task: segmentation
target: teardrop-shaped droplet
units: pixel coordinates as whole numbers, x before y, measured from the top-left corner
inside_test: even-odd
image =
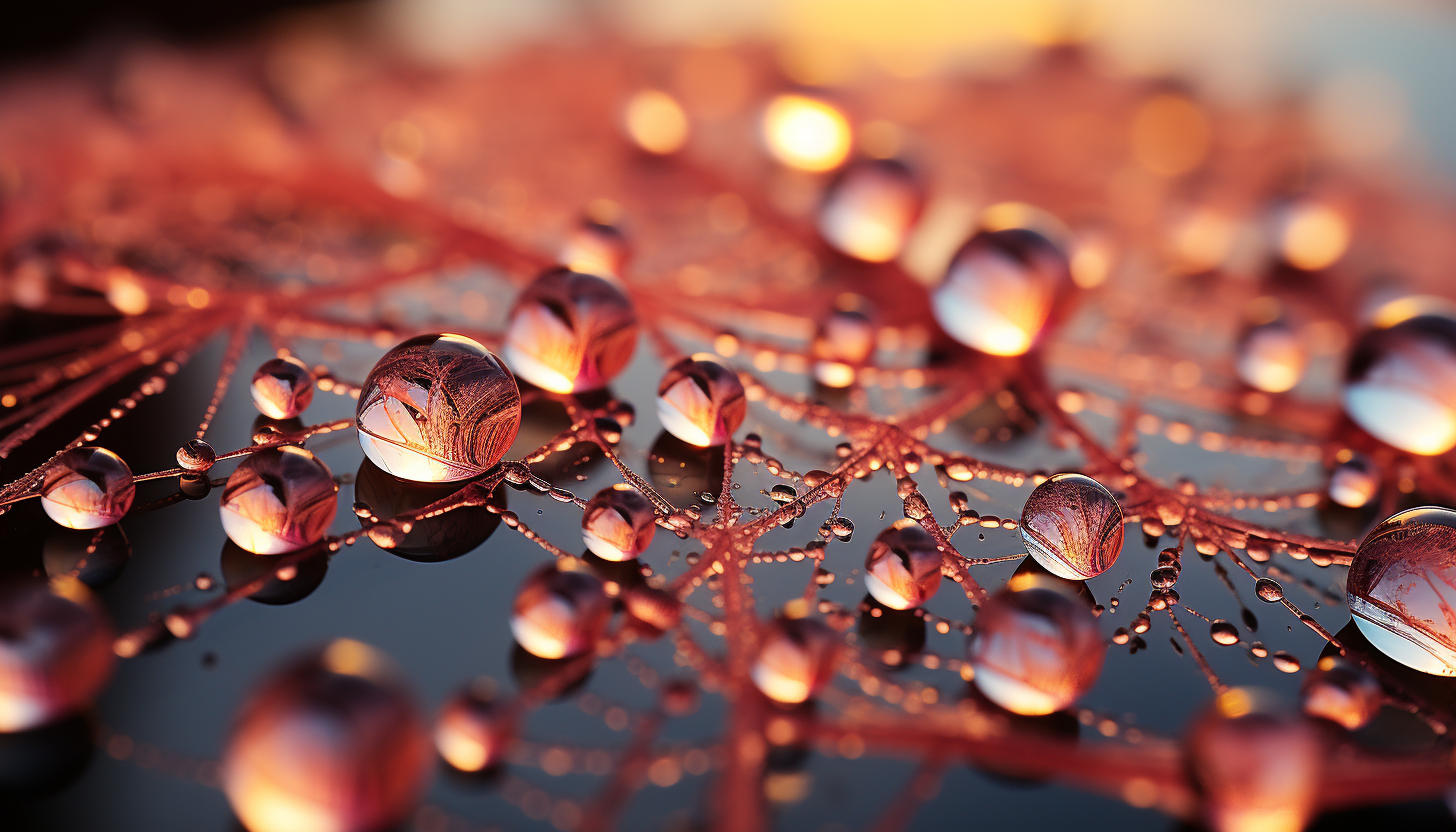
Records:
[[[255,373],[251,382],[251,395],[255,406],[263,415],[273,419],[288,419],[297,417],[308,407],[313,398],[316,380],[310,369],[298,359],[292,356],[282,356],[265,361]]]
[[[64,452],[51,462],[44,472],[40,490],[42,508],[55,522],[72,529],[92,529],[110,525],[119,521],[131,507],[135,494],[134,476],[125,462],[113,452],[100,447],[77,447]]]
[[[1354,621],[1369,641],[1385,655],[1416,670],[1442,676],[1456,676],[1456,612],[1452,608],[1451,587],[1456,585],[1456,510],[1429,506],[1405,510],[1384,521],[1371,531],[1354,554],[1347,578],[1347,599]]]
[[[1021,227],[979,232],[963,246],[950,263],[944,281],[933,291],[932,304],[936,320],[947,333],[964,345],[988,354],[1013,356],[1025,353],[1035,344],[1072,284],[1067,256],[1057,246],[1038,233]]]
[[[1115,497],[1101,484],[1089,477],[1074,473],[1058,473],[1037,486],[1028,497],[1021,516],[1020,532],[1028,551],[1038,563],[1057,576],[1071,580],[1083,580],[1101,574],[1113,565],[1121,551],[1123,540],[1123,515]]]
[[[897,610],[911,609],[921,606],[934,596],[940,585],[942,556],[933,537],[914,521],[904,518],[881,532],[871,544],[866,558],[864,583],[868,592],[884,606]]]
[[[637,318],[631,302],[615,284],[597,275],[558,268],[545,272],[521,292],[512,308],[502,355],[513,372],[526,381],[551,392],[568,393],[602,388],[626,367],[635,349],[637,338]]]
[[[320,540],[326,533],[336,514],[338,488],[327,466],[309,451],[299,447],[284,445],[251,454],[230,476],[222,492],[220,510],[224,531],[239,547],[256,554],[276,554],[298,550]]]
[[[721,445],[728,441],[745,417],[747,404],[743,386],[736,373],[709,355],[700,354],[681,360],[667,371],[658,387],[657,408],[659,420],[666,431],[690,445],[705,447]]]
[[[618,483],[599,492],[585,507],[582,522],[583,537],[589,550],[607,561],[625,561],[635,558],[648,547],[655,534],[657,515],[651,502],[638,490],[624,483]]]

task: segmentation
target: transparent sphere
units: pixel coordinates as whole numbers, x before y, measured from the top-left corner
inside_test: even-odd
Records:
[[[220,508],[223,527],[228,537],[240,547],[250,552],[266,555],[295,551],[318,541],[325,535],[336,514],[338,488],[328,468],[312,453],[300,447],[285,445],[253,453],[230,475],[222,493]]]
[[[223,789],[236,815],[248,832],[301,832],[306,829],[333,832],[368,832],[389,827],[406,817],[422,793],[430,771],[429,738],[412,696],[388,658],[371,647],[342,638],[291,663],[269,676],[244,704],[227,743],[221,765]]]
[[[499,462],[514,440],[520,424],[521,400],[516,381],[499,359],[474,340],[455,334],[424,335],[402,342],[380,359],[366,379],[356,412],[360,445],[371,461],[394,477],[421,482],[448,482],[478,476]]]
[[[1300,832],[1315,809],[1323,750],[1317,733],[1311,724],[1286,710],[1267,692],[1234,687],[1218,695],[1214,703],[1192,726],[1184,746],[1189,769],[1204,801],[1204,816],[1212,832]]]
[[[1036,562],[1057,576],[1071,580],[1083,580],[1101,574],[1113,565],[1120,553],[1123,541],[1123,516],[1119,505],[1110,491],[1092,478],[1077,473],[1060,473],[1052,476],[1034,489],[1025,503],[1021,517],[1020,532],[1025,546]]]
[[[1067,708],[1091,687],[1100,674],[1106,649],[1092,610],[1050,579],[1032,574],[1018,575],[981,607],[974,623],[975,630],[968,644],[967,659],[974,671],[973,682],[982,695],[1009,711],[1024,715],[1048,714]]]
[[[707,354],[699,354],[682,360],[669,369],[663,377],[658,389],[657,408],[659,420],[666,431],[688,444],[699,447],[717,446],[726,443],[745,418],[747,405],[744,389],[736,373]]]
[[[942,554],[930,534],[909,518],[903,518],[879,534],[871,544],[866,558],[864,582],[867,591],[881,604],[894,610],[906,610],[921,606],[934,596],[940,585]]]
[[[1024,354],[1034,345],[1072,284],[1068,256],[1044,236],[1025,228],[1009,228],[997,231],[981,231],[964,244],[951,261],[944,280],[932,293],[932,309],[938,323],[953,339],[976,350],[995,355],[1011,356]]]
[[[560,262],[573,272],[616,277],[621,276],[631,254],[627,239],[620,229],[609,223],[586,219],[572,232],[563,246],[559,256]]]
[[[314,394],[315,376],[303,362],[291,356],[273,358],[261,365],[252,378],[250,390],[255,407],[265,416],[274,419],[289,419],[299,416],[310,404]]]
[[[1337,656],[1326,656],[1320,659],[1315,669],[1306,674],[1301,689],[1301,703],[1304,713],[1310,716],[1326,719],[1352,731],[1363,727],[1375,716],[1384,701],[1381,685],[1372,673],[1359,665]]]
[[[189,472],[198,473],[209,471],[216,461],[216,454],[214,448],[204,440],[195,438],[183,444],[177,451],[175,456],[178,466]]]
[[[1400,663],[1426,673],[1443,676],[1456,676],[1456,619],[1449,598],[1456,581],[1456,510],[1429,506],[1405,510],[1378,524],[1358,547],[1349,568],[1346,590],[1349,608],[1360,631],[1381,652]]]
[[[127,512],[134,501],[135,489],[132,471],[121,458],[107,449],[96,447],[78,447],[64,452],[51,463],[44,473],[40,491],[42,508],[56,522],[71,529],[93,529],[117,523]]]
[[[651,502],[638,490],[624,483],[617,483],[597,493],[584,509],[582,528],[584,541],[591,552],[607,561],[626,561],[637,557],[650,543],[655,533],[657,515]]]
[[[615,284],[596,275],[559,268],[546,271],[520,293],[511,311],[502,353],[507,363],[519,377],[549,392],[567,393],[601,389],[627,366],[637,342],[637,318],[631,302]]]
[[[1236,368],[1240,379],[1252,387],[1268,393],[1280,393],[1288,391],[1298,384],[1304,373],[1308,360],[1308,353],[1302,340],[1296,332],[1283,322],[1276,321],[1252,327],[1245,332],[1237,348]]]
[[[835,671],[841,645],[839,635],[819,620],[804,618],[775,618],[768,626],[761,640],[759,652],[751,671],[751,679],[764,695],[782,704],[798,704],[812,698],[830,679]]]
[[[828,387],[840,388],[847,387],[855,381],[857,370],[873,355],[877,336],[876,329],[868,314],[860,308],[856,298],[846,298],[842,307],[838,305],[821,324],[810,346],[811,355],[814,360],[813,373],[816,381]]]
[[[828,186],[818,212],[818,225],[821,235],[831,246],[847,255],[863,261],[879,263],[896,259],[924,208],[924,190],[907,166],[897,160],[885,159],[866,159],[854,162],[845,167]]]
[[[457,694],[445,703],[436,720],[434,735],[435,747],[441,758],[456,770],[467,772],[479,772],[501,762],[510,740],[510,725],[508,715],[488,697],[470,688]]]
[[[11,581],[0,586],[0,732],[24,731],[49,723],[90,703],[109,678],[115,657],[111,645],[116,634],[100,605],[85,585],[73,577],[59,576],[44,582],[31,580]]]
[[[559,568],[554,563],[532,573],[517,591],[510,626],[517,643],[532,655],[545,659],[558,659],[592,650],[603,632],[611,613],[611,606],[600,579],[586,571]]]
[[[1435,313],[1414,315],[1381,327],[1382,320],[1357,341],[1347,364],[1342,396],[1345,413],[1360,427],[1383,442],[1410,453],[1425,455],[1442,454],[1456,446],[1456,319]]]
[[[1380,485],[1380,477],[1372,462],[1365,457],[1358,455],[1336,465],[1331,472],[1327,491],[1331,500],[1337,504],[1349,508],[1362,508],[1369,504],[1378,494]]]

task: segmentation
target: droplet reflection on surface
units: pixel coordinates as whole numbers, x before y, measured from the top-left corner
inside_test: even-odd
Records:
[[[560,268],[547,271],[522,291],[512,309],[502,354],[513,372],[526,381],[551,392],[566,393],[600,389],[625,368],[636,348],[637,320],[631,303],[618,287],[599,276]]]
[[[825,240],[836,249],[859,260],[878,263],[890,261],[898,256],[924,205],[923,188],[903,163],[889,159],[867,159],[854,162],[844,168],[826,190],[818,215],[818,227]]]
[[[839,635],[817,619],[799,618],[774,618],[761,639],[759,653],[751,672],[752,681],[764,695],[782,704],[798,704],[811,698],[829,681],[835,670],[840,644]]]
[[[608,561],[625,561],[635,558],[650,544],[656,529],[656,514],[650,501],[639,491],[624,483],[618,483],[600,491],[586,506],[583,513],[582,528],[584,541],[591,552]]]
[[[890,609],[903,610],[919,607],[934,596],[940,585],[942,556],[934,539],[912,519],[904,518],[879,534],[871,544],[865,562],[865,588],[875,599]]]
[[[230,476],[222,492],[220,510],[224,531],[239,547],[256,554],[276,554],[298,550],[319,540],[324,536],[336,513],[338,489],[328,468],[308,450],[294,446],[282,446],[253,453]]]
[[[932,308],[937,321],[952,338],[974,349],[994,355],[1012,356],[1024,354],[1032,347],[1051,318],[1057,303],[1072,284],[1067,256],[1044,236],[1024,228],[1010,228],[998,231],[982,231],[973,236],[952,259],[943,282],[932,293]]]
[[[658,389],[657,408],[659,420],[666,431],[690,445],[705,447],[721,445],[728,441],[745,418],[747,405],[743,386],[735,372],[708,355],[699,354],[682,360],[669,369],[663,377]]]
[[[1456,611],[1451,602],[1451,587],[1456,584],[1456,510],[1430,506],[1410,509],[1390,517],[1370,532],[1354,554],[1347,578],[1347,599],[1354,621],[1369,641],[1381,652],[1400,663],[1423,672],[1443,676],[1456,676]]]
[[[289,419],[299,416],[310,404],[314,395],[315,379],[309,368],[296,358],[288,356],[271,359],[263,363],[253,376],[250,389],[253,403],[262,415],[273,419]]]
[[[1401,450],[1420,455],[1437,455],[1456,447],[1456,320],[1441,314],[1421,314],[1419,308],[1411,308],[1412,316],[1381,326],[1382,321],[1361,337],[1350,354],[1343,389],[1343,408],[1353,421],[1378,439]]]
[[[364,382],[356,413],[359,440],[367,457],[382,469],[399,478],[422,482],[447,482],[478,476],[496,464],[513,442],[520,425],[521,401],[516,381],[499,359],[474,340],[458,334],[423,335],[403,342],[380,359]]]
[[[1068,707],[1090,688],[1100,674],[1106,648],[1091,610],[1050,580],[1033,575],[1022,575],[1009,582],[1005,589],[988,599],[976,616],[974,632],[968,644],[967,659],[974,671],[973,683],[989,700],[1014,713],[1025,715],[1048,714]]]
[[[77,447],[60,454],[46,469],[40,489],[42,508],[56,522],[71,529],[93,529],[117,523],[127,512],[134,501],[135,487],[132,472],[125,462],[113,452],[100,447]]]
[[[1123,516],[1120,507],[1111,492],[1091,477],[1075,473],[1061,473],[1052,476],[1033,490],[1023,509],[1020,526],[1022,539],[1028,551],[1038,563],[1057,576],[1071,580],[1083,580],[1101,574],[1113,565],[1121,551],[1123,540]]]
[[[0,732],[15,732],[36,728],[89,704],[109,679],[115,657],[111,647],[115,631],[93,594],[77,579],[62,575],[45,582],[32,580],[10,581],[0,586]]]
[[[544,659],[558,659],[579,654],[593,648],[611,615],[611,607],[600,579],[586,571],[558,569],[554,563],[532,573],[517,592],[510,623],[511,631],[519,645],[531,654]]]
[[[1217,696],[1214,704],[1193,724],[1185,745],[1189,769],[1204,799],[1204,817],[1213,832],[1299,832],[1312,814],[1318,793],[1322,747],[1313,725],[1282,708],[1268,692],[1233,687]]]

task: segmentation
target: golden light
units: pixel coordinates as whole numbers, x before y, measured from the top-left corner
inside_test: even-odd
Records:
[[[782,94],[772,100],[765,112],[763,122],[763,135],[769,151],[782,164],[805,171],[820,172],[835,169],[847,158],[851,147],[851,127],[841,110],[826,102],[798,94]]]
[[[1210,145],[1210,128],[1208,119],[1201,109],[1186,97],[1172,94],[1159,94],[1148,99],[1139,109],[1134,118],[1132,129],[1133,156],[1141,166],[1158,175],[1172,177],[1186,173],[1197,167],[1206,156]]]
[[[670,95],[659,90],[644,90],[636,93],[628,100],[624,115],[625,127],[632,141],[647,152],[659,155],[669,155],[681,149],[687,141],[689,130],[688,118],[679,103]]]
[[[109,273],[106,294],[107,301],[123,315],[139,315],[146,312],[151,302],[147,292],[132,276],[131,271],[121,268],[115,268]]]
[[[1344,254],[1349,244],[1350,230],[1348,222],[1342,215],[1323,203],[1308,201],[1291,205],[1280,219],[1277,242],[1279,250],[1286,261],[1297,268],[1313,271],[1329,267]]]

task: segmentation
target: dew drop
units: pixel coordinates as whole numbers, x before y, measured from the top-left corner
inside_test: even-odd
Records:
[[[8,580],[0,588],[0,666],[5,669],[0,685],[0,732],[20,732],[41,726],[89,704],[109,679],[115,658],[113,651],[114,631],[99,602],[79,579],[62,575],[45,582]]]
[[[836,306],[821,324],[810,345],[815,380],[826,387],[839,388],[849,387],[855,381],[858,370],[872,355],[875,347],[876,329],[864,306],[864,299],[851,295],[846,295],[836,300]]]
[[[272,359],[262,364],[252,378],[250,390],[255,407],[265,416],[274,419],[290,419],[299,416],[309,405],[313,398],[316,381],[315,376],[304,363],[291,355]]]
[[[189,472],[198,473],[208,471],[216,462],[216,453],[212,446],[202,439],[192,439],[180,447],[175,454],[178,466]]]
[[[1058,301],[1072,285],[1067,257],[1057,246],[1037,232],[1019,227],[978,233],[969,240],[952,259],[943,282],[932,293],[933,315],[945,331],[964,345],[995,355],[1021,355],[1031,348],[1053,316]]]
[[[1214,832],[1243,832],[1256,829],[1277,832],[1298,832],[1312,815],[1318,795],[1323,748],[1313,725],[1283,708],[1269,692],[1234,687],[1218,695],[1213,706],[1194,722],[1184,745],[1188,768],[1204,797],[1205,821]]]
[[[1362,428],[1385,443],[1414,454],[1437,455],[1456,447],[1456,319],[1424,307],[1420,298],[1409,298],[1391,302],[1376,312],[1376,325],[1356,342],[1347,365],[1342,395],[1345,412]]]
[[[522,379],[550,392],[567,393],[600,389],[625,368],[635,349],[637,338],[637,318],[631,302],[614,283],[602,277],[559,267],[545,272],[521,292],[512,309],[502,353],[511,370]]]
[[[1297,673],[1301,668],[1301,664],[1297,657],[1283,651],[1276,651],[1272,657],[1272,662],[1277,669],[1285,673]]]
[[[723,445],[741,424],[746,414],[746,400],[743,387],[736,373],[707,354],[699,354],[682,360],[669,369],[663,377],[658,389],[657,408],[659,420],[666,431],[689,445],[704,447]]]
[[[1113,565],[1121,550],[1123,539],[1123,514],[1112,493],[1091,477],[1073,473],[1060,473],[1051,477],[1032,491],[1023,508],[1020,526],[1022,539],[1032,557],[1047,570],[1060,577],[1072,580],[1082,580],[1101,574]]]
[[[832,677],[838,660],[840,643],[838,635],[825,624],[815,619],[779,617],[770,622],[760,642],[760,649],[751,671],[751,678],[760,691],[772,700],[785,704],[797,704],[811,699]]]
[[[866,558],[864,583],[868,592],[883,605],[895,610],[918,608],[934,596],[940,585],[942,556],[933,537],[912,520],[902,519],[880,533],[871,544]]]
[[[1306,714],[1331,721],[1350,731],[1357,730],[1367,724],[1379,709],[1384,699],[1380,683],[1369,671],[1359,665],[1337,656],[1325,656],[1307,673],[1301,688],[1301,706]]]
[[[1090,688],[1100,674],[1106,647],[1091,609],[1048,578],[1023,574],[985,602],[976,617],[974,633],[967,646],[967,660],[974,669],[973,683],[988,698],[1009,711],[1024,715],[1048,714],[1068,707]]]
[[[1281,585],[1275,580],[1268,578],[1260,578],[1256,580],[1255,589],[1256,595],[1263,601],[1267,603],[1277,603],[1283,600],[1284,596],[1284,592]]]
[[[1233,624],[1223,619],[1217,619],[1210,623],[1210,633],[1212,640],[1221,645],[1227,646],[1236,644],[1241,640],[1237,627]]]
[[[337,487],[327,466],[309,451],[295,446],[282,446],[253,453],[232,473],[223,489],[220,510],[224,531],[239,547],[256,554],[277,554],[301,549],[321,539],[333,521],[337,506]]]
[[[1236,368],[1240,379],[1252,387],[1268,393],[1283,393],[1295,387],[1303,376],[1308,359],[1307,351],[1297,332],[1280,320],[1252,326],[1244,334],[1237,348]]]
[[[857,259],[876,263],[887,262],[896,258],[919,217],[924,204],[924,190],[909,168],[901,161],[890,159],[862,159],[846,165],[828,186],[818,212],[818,228],[825,241],[841,252]]]
[[[656,529],[656,513],[651,503],[640,491],[624,483],[619,483],[602,490],[587,503],[583,513],[582,532],[587,549],[607,561],[626,561],[635,558],[645,550],[652,540]]]
[[[529,653],[540,658],[556,659],[579,654],[594,648],[606,625],[611,613],[611,606],[600,579],[587,572],[561,569],[552,564],[532,573],[516,593],[510,627],[516,641]]]
[[[1349,508],[1364,508],[1379,494],[1380,478],[1372,462],[1362,455],[1356,455],[1337,465],[1331,472],[1327,490],[1331,500],[1337,504]]]
[[[1385,655],[1415,670],[1442,676],[1456,676],[1456,625],[1448,598],[1449,588],[1456,580],[1456,511],[1447,508],[1426,506],[1402,511],[1376,526],[1358,548],[1352,560],[1347,579],[1347,600],[1355,623],[1370,642]]]
[[[501,762],[511,740],[511,726],[507,715],[491,700],[469,688],[453,696],[445,703],[436,719],[434,731],[434,745],[441,758],[454,769],[466,772],[481,772]]]
[[[63,452],[45,470],[40,488],[42,507],[50,518],[61,525],[74,529],[93,529],[111,525],[119,521],[131,507],[135,494],[134,476],[125,462],[113,452],[100,447],[79,447]]]

